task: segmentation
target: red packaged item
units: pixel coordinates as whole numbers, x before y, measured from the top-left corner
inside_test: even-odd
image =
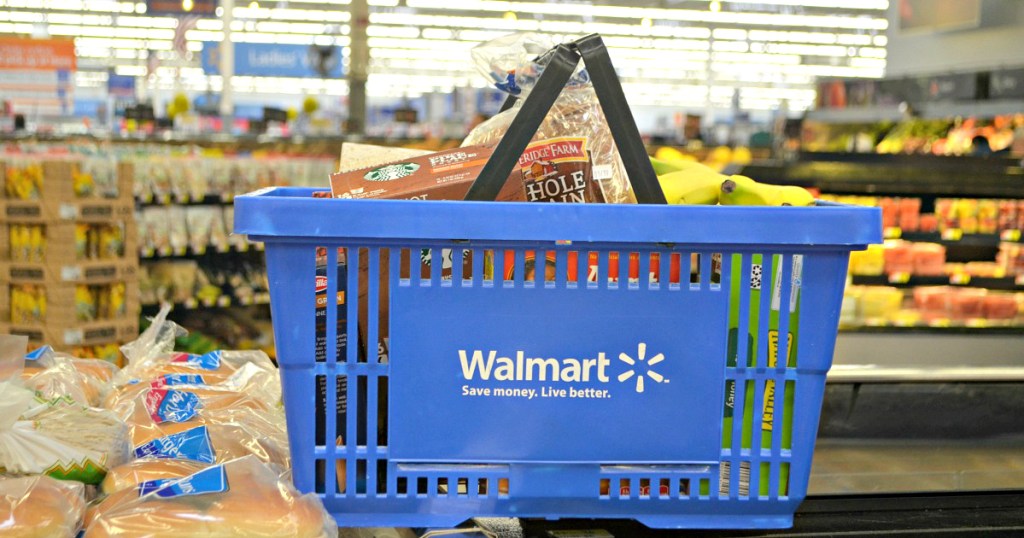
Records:
[[[921,232],[936,232],[938,229],[938,217],[934,214],[921,214],[919,217],[918,230]]]
[[[948,286],[930,286],[928,287],[918,287],[913,290],[914,307],[923,312],[946,314],[950,308],[950,296],[957,291]]]
[[[910,249],[914,268],[913,273],[918,275],[933,276],[939,276],[944,274],[944,266],[946,259],[946,249],[942,245],[931,243],[914,243]]]
[[[885,271],[890,274],[895,273],[913,273],[914,267],[914,261],[911,243],[903,241],[894,241],[885,243],[884,260],[885,258]]]
[[[953,200],[949,199],[937,199],[935,203],[935,214],[937,221],[937,229],[941,230],[958,227],[958,222],[956,212],[955,214],[956,207]]]
[[[984,297],[983,302],[983,314],[986,319],[1014,319],[1017,315],[1017,301],[1013,295],[1005,294],[989,294]]]
[[[899,200],[899,215],[898,219],[899,227],[904,231],[919,231],[921,199],[917,198],[903,198]]]
[[[1000,200],[998,207],[998,229],[1001,231],[1017,229],[1017,202],[1014,200]]]
[[[953,318],[962,320],[976,318],[982,318],[984,314],[984,299],[987,291],[983,289],[964,289],[957,292],[950,297],[950,312]]]
[[[878,207],[881,207],[882,212],[883,227],[894,227],[898,225],[899,221],[899,206],[894,198],[880,198],[878,201]]]

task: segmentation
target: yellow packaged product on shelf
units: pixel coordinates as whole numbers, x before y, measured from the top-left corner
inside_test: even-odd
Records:
[[[860,314],[863,319],[868,320],[877,318],[882,319],[887,319],[900,310],[904,299],[903,291],[897,288],[882,286],[864,286],[859,302],[860,308]]]
[[[855,275],[861,275],[876,276],[884,274],[885,270],[885,248],[881,245],[869,245],[864,251],[854,251],[850,253],[849,272]]]

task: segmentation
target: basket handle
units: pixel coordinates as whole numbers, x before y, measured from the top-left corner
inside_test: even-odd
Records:
[[[581,59],[589,72],[594,89],[638,202],[649,204],[663,204],[667,203],[644,147],[618,78],[614,71],[607,49],[599,35],[591,34],[570,43],[557,45],[553,50],[549,62],[490,158],[465,196],[465,200],[486,201],[495,199],[550,109],[557,99]]]

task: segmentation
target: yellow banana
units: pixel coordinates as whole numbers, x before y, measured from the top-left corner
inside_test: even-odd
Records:
[[[809,206],[815,203],[814,197],[807,190],[797,186],[783,186],[758,183],[751,179],[743,176],[734,175],[725,179],[720,185],[720,203],[724,205],[751,205],[774,206]]]
[[[650,161],[655,171],[656,175],[660,176],[669,173],[687,170],[693,170],[695,169],[709,171],[714,171],[705,165],[695,160],[665,160],[654,157],[650,157]]]
[[[698,169],[692,169],[673,172],[658,176],[659,183],[669,204],[690,204],[713,205],[718,203],[721,186],[724,177],[716,172]]]
[[[683,153],[675,148],[668,146],[660,146],[655,152],[654,157],[662,161],[672,162],[675,161],[696,161],[695,157],[691,155]]]

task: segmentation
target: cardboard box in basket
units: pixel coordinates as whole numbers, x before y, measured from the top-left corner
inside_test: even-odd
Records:
[[[51,222],[61,220],[84,222],[104,222],[114,219],[134,218],[134,198],[132,193],[133,169],[129,163],[118,163],[116,174],[116,197],[106,197],[101,193],[80,196],[76,194],[75,185],[76,177],[80,177],[81,160],[69,158],[65,159],[42,161],[40,165],[42,178],[35,190],[30,190],[8,187],[4,201],[3,218],[8,221],[25,222]],[[15,166],[9,162],[6,167],[9,173]]]
[[[347,143],[342,146],[341,165],[345,171],[331,175],[332,196],[340,198],[371,198],[437,200],[462,198],[491,154],[491,148],[461,148],[435,153],[415,149],[382,147]],[[377,361],[387,362],[389,350],[387,281],[389,273],[390,256],[388,250],[382,250],[380,260],[380,274],[370,276],[380,281],[379,316],[379,332],[377,345],[370,345],[364,332],[360,331],[358,342],[360,357],[372,356],[373,347],[377,347]],[[356,262],[360,273],[358,298],[359,326],[366,327],[368,318],[368,283],[369,261],[366,253],[349,252],[347,263]],[[421,260],[421,275],[429,278],[430,258],[428,253],[415,253]],[[408,278],[412,253],[405,253],[401,261],[403,269],[402,278]],[[339,275],[343,270],[345,253],[339,253]],[[449,279],[452,271],[447,266],[444,277]],[[467,271],[471,268],[471,260],[465,260]],[[344,315],[339,307],[339,326]],[[514,191],[506,194],[509,199],[514,198]]]

